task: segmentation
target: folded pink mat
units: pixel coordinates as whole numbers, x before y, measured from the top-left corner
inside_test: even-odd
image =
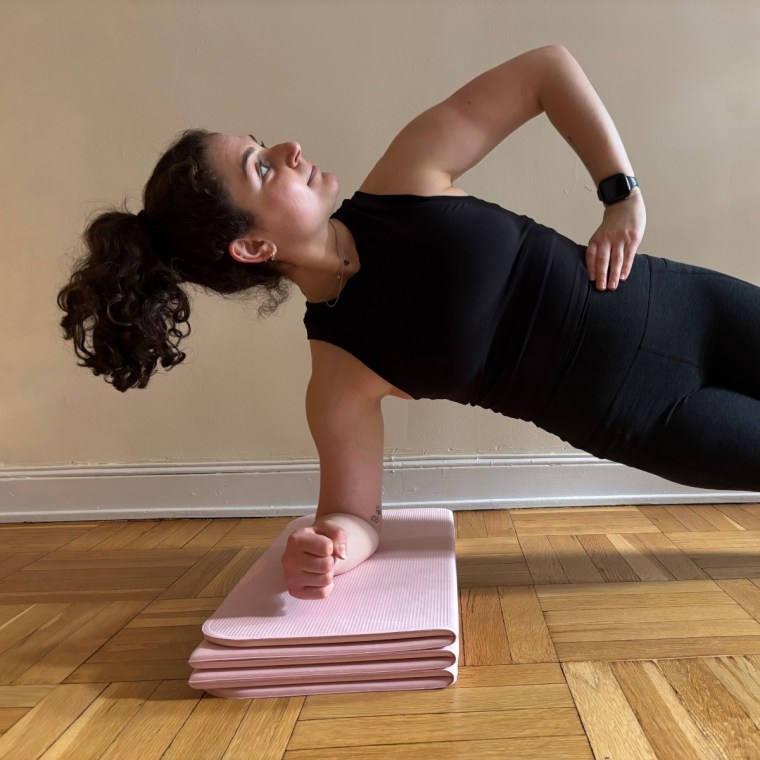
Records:
[[[458,613],[453,514],[445,508],[384,510],[380,546],[371,558],[347,573],[336,577],[332,594],[324,600],[298,600],[287,592],[280,561],[289,534],[313,523],[313,514],[292,520],[240,581],[202,628],[205,638],[189,658],[194,670],[189,680],[190,685],[220,696],[242,698],[430,688],[442,688],[456,681],[459,648]]]

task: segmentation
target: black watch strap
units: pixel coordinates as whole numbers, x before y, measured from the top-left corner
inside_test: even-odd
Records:
[[[610,205],[622,201],[629,197],[633,189],[638,186],[636,177],[621,173],[617,173],[602,180],[599,184],[597,192],[598,198],[606,205]]]

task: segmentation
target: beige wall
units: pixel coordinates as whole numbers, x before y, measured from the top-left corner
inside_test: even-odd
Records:
[[[645,194],[650,222],[641,251],[720,269],[760,284],[760,252],[756,232],[760,165],[760,4],[755,0],[637,0],[407,0],[158,0],[154,1],[2,0],[0,7],[0,122],[2,243],[0,289],[0,468],[90,463],[265,461],[316,457],[302,408],[310,360],[302,322],[303,297],[295,294],[275,318],[258,323],[253,309],[196,294],[186,364],[153,378],[147,390],[122,394],[77,365],[71,347],[60,339],[55,294],[65,279],[87,214],[127,195],[137,211],[142,187],[163,147],[182,129],[191,126],[261,136],[267,143],[298,138],[307,157],[341,177],[344,196],[352,193],[394,134],[412,117],[482,71],[522,51],[551,42],[563,42],[581,62],[618,125]],[[550,225],[584,243],[599,223],[601,210],[582,164],[543,116],[522,128],[459,182],[469,191]],[[412,456],[564,451],[564,443],[527,423],[444,401],[408,402],[385,400],[386,456]]]

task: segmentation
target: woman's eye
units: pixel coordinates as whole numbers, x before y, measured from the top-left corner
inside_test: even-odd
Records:
[[[271,168],[269,164],[263,161],[259,161],[259,174],[262,180],[266,176],[263,172],[264,168],[265,169],[269,170]]]

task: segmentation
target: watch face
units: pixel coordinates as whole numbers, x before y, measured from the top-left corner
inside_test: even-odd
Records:
[[[599,189],[599,193],[603,202],[609,204],[627,198],[630,194],[631,190],[628,179],[625,174],[617,174],[603,180],[600,184]]]

